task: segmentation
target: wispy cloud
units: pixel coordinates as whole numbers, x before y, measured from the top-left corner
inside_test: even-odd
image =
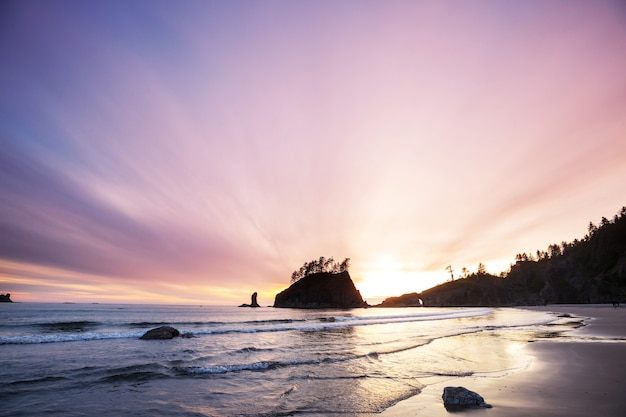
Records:
[[[259,290],[269,297],[302,262],[321,255],[353,258],[353,274],[357,280],[384,273],[385,263],[406,281],[396,286],[419,290],[447,277],[443,268],[451,263],[458,267],[514,257],[516,252],[542,249],[549,243],[581,236],[588,221],[619,211],[626,175],[626,119],[626,31],[618,2],[526,4],[487,2],[453,6],[442,2],[272,3],[239,2],[235,4],[187,3],[183,8],[142,2],[101,4],[65,2],[61,5],[15,4],[4,14],[0,49],[0,260],[15,266],[1,274],[9,290],[31,295],[70,285],[103,297],[120,289],[153,299],[170,291],[196,301],[198,292],[229,298]]]

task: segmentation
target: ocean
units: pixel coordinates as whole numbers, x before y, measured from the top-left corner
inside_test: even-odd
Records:
[[[496,378],[524,369],[530,363],[522,348],[529,341],[551,336],[567,328],[567,319],[545,312],[500,308],[377,308],[342,310],[308,310],[203,306],[17,303],[1,303],[0,312],[0,416],[276,416],[370,416],[419,393],[428,383],[470,375],[488,378]],[[138,340],[144,332],[159,325],[171,325],[187,336],[168,340]]]

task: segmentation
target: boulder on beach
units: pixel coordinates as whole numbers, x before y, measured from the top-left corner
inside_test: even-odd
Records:
[[[160,326],[162,327],[155,328],[148,331],[139,338],[145,340],[164,340],[171,339],[180,335],[180,332],[176,329],[172,327],[168,326]]]
[[[257,301],[257,292],[254,292],[251,297],[251,303],[249,304],[242,304],[238,307],[254,307],[252,308],[260,307],[260,306]]]
[[[276,295],[275,300],[274,307],[289,308],[354,308],[367,307],[367,303],[362,298],[360,293],[356,288],[347,271],[337,273],[332,273],[326,272],[309,275],[302,278],[294,283],[288,288]]]
[[[475,392],[471,391],[464,387],[445,387],[443,393],[442,397],[446,410],[457,410],[467,408],[491,408],[492,406],[484,402],[484,398]]]

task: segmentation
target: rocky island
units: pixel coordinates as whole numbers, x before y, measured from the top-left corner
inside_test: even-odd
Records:
[[[339,273],[325,272],[321,272],[308,275],[296,281],[288,288],[276,295],[274,305],[274,307],[285,308],[301,308],[305,309],[322,308],[358,308],[367,306],[360,293],[356,288],[347,270]]]
[[[0,294],[0,302],[12,302],[12,300],[10,298],[10,294],[8,293],[6,294]]]

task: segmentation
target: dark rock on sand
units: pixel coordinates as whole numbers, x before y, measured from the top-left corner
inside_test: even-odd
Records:
[[[489,408],[493,407],[485,402],[482,396],[464,387],[445,387],[443,393],[442,397],[446,410],[458,410],[466,408]]]
[[[347,271],[337,273],[318,273],[306,276],[295,282],[290,287],[276,295],[275,300],[274,307],[289,308],[352,308],[367,307],[367,303],[362,298],[361,294],[356,288]]]
[[[238,307],[254,307],[252,308],[260,307],[260,306],[257,301],[257,292],[254,292],[251,297],[251,303],[249,304],[242,304]]]
[[[0,294],[0,302],[12,302],[12,300],[10,298],[10,294],[8,293],[6,294]]]
[[[180,335],[180,332],[176,329],[172,327],[168,326],[160,326],[162,327],[155,328],[148,331],[140,337],[140,339],[147,340],[162,340],[171,339]]]

